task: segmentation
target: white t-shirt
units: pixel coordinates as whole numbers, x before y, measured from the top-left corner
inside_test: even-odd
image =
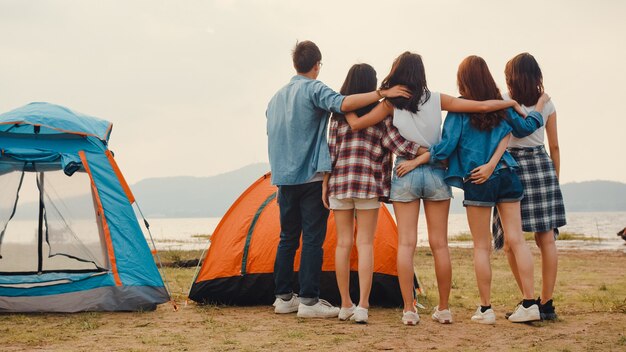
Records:
[[[509,143],[509,148],[521,148],[534,147],[544,145],[545,125],[547,124],[549,116],[553,114],[556,110],[552,100],[549,100],[544,106],[544,108],[541,114],[544,121],[543,125],[530,135],[521,139],[516,137],[512,136]],[[520,105],[526,114],[532,111],[535,111],[535,106],[528,107],[524,105]],[[502,94],[503,100],[511,100],[511,99],[508,93]]]
[[[427,148],[439,142],[441,138],[442,113],[441,106],[440,93],[436,92],[430,92],[430,98],[424,103],[420,103],[418,113],[413,113],[407,110],[402,110],[394,108],[393,124],[404,138],[413,142],[423,147]]]

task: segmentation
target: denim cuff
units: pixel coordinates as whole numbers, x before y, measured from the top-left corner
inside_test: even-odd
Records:
[[[318,297],[311,298],[307,297],[299,297],[299,299],[300,303],[301,303],[308,306],[312,306],[318,303],[319,299]]]
[[[291,300],[292,296],[293,296],[293,292],[289,292],[291,293],[279,294],[274,295],[276,296],[276,297],[281,299],[285,301],[287,301]]]

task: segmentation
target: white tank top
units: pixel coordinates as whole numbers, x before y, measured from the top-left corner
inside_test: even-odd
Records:
[[[427,148],[439,142],[441,138],[442,115],[441,106],[440,93],[431,91],[430,98],[425,102],[420,103],[419,109],[415,114],[407,110],[402,110],[394,108],[393,124],[404,138],[413,142],[423,147]]]
[[[544,145],[545,125],[548,121],[549,116],[553,114],[556,110],[554,104],[550,99],[544,106],[544,108],[541,114],[545,123],[533,133],[527,137],[521,138],[517,138],[512,136],[509,142],[509,148],[519,148],[534,147]],[[522,109],[527,114],[535,110],[535,106],[529,106],[521,105]],[[502,94],[503,100],[511,100],[510,96],[507,92],[506,94]]]

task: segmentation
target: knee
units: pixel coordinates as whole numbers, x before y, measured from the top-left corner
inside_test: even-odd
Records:
[[[353,245],[353,238],[349,236],[342,236],[337,238],[337,248],[347,249],[351,249]]]
[[[544,247],[554,246],[555,244],[554,234],[553,231],[547,231],[549,232],[545,232],[535,233],[535,237],[534,235],[536,245],[540,248],[546,248]]]
[[[443,237],[444,238],[438,237],[431,237],[433,238],[429,238],[429,245],[432,251],[437,251],[446,250],[448,249],[448,245],[447,238]]]

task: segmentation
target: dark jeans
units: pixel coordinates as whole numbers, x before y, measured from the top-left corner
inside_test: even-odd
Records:
[[[300,291],[299,295],[303,304],[312,305],[318,302],[323,252],[322,246],[325,239],[329,212],[323,205],[321,198],[322,192],[322,182],[312,182],[307,184],[283,186],[278,187],[278,201],[280,212],[281,233],[274,268],[275,292],[276,296],[285,299],[289,299],[293,291],[294,258],[302,236],[302,248],[300,261],[299,278]]]

